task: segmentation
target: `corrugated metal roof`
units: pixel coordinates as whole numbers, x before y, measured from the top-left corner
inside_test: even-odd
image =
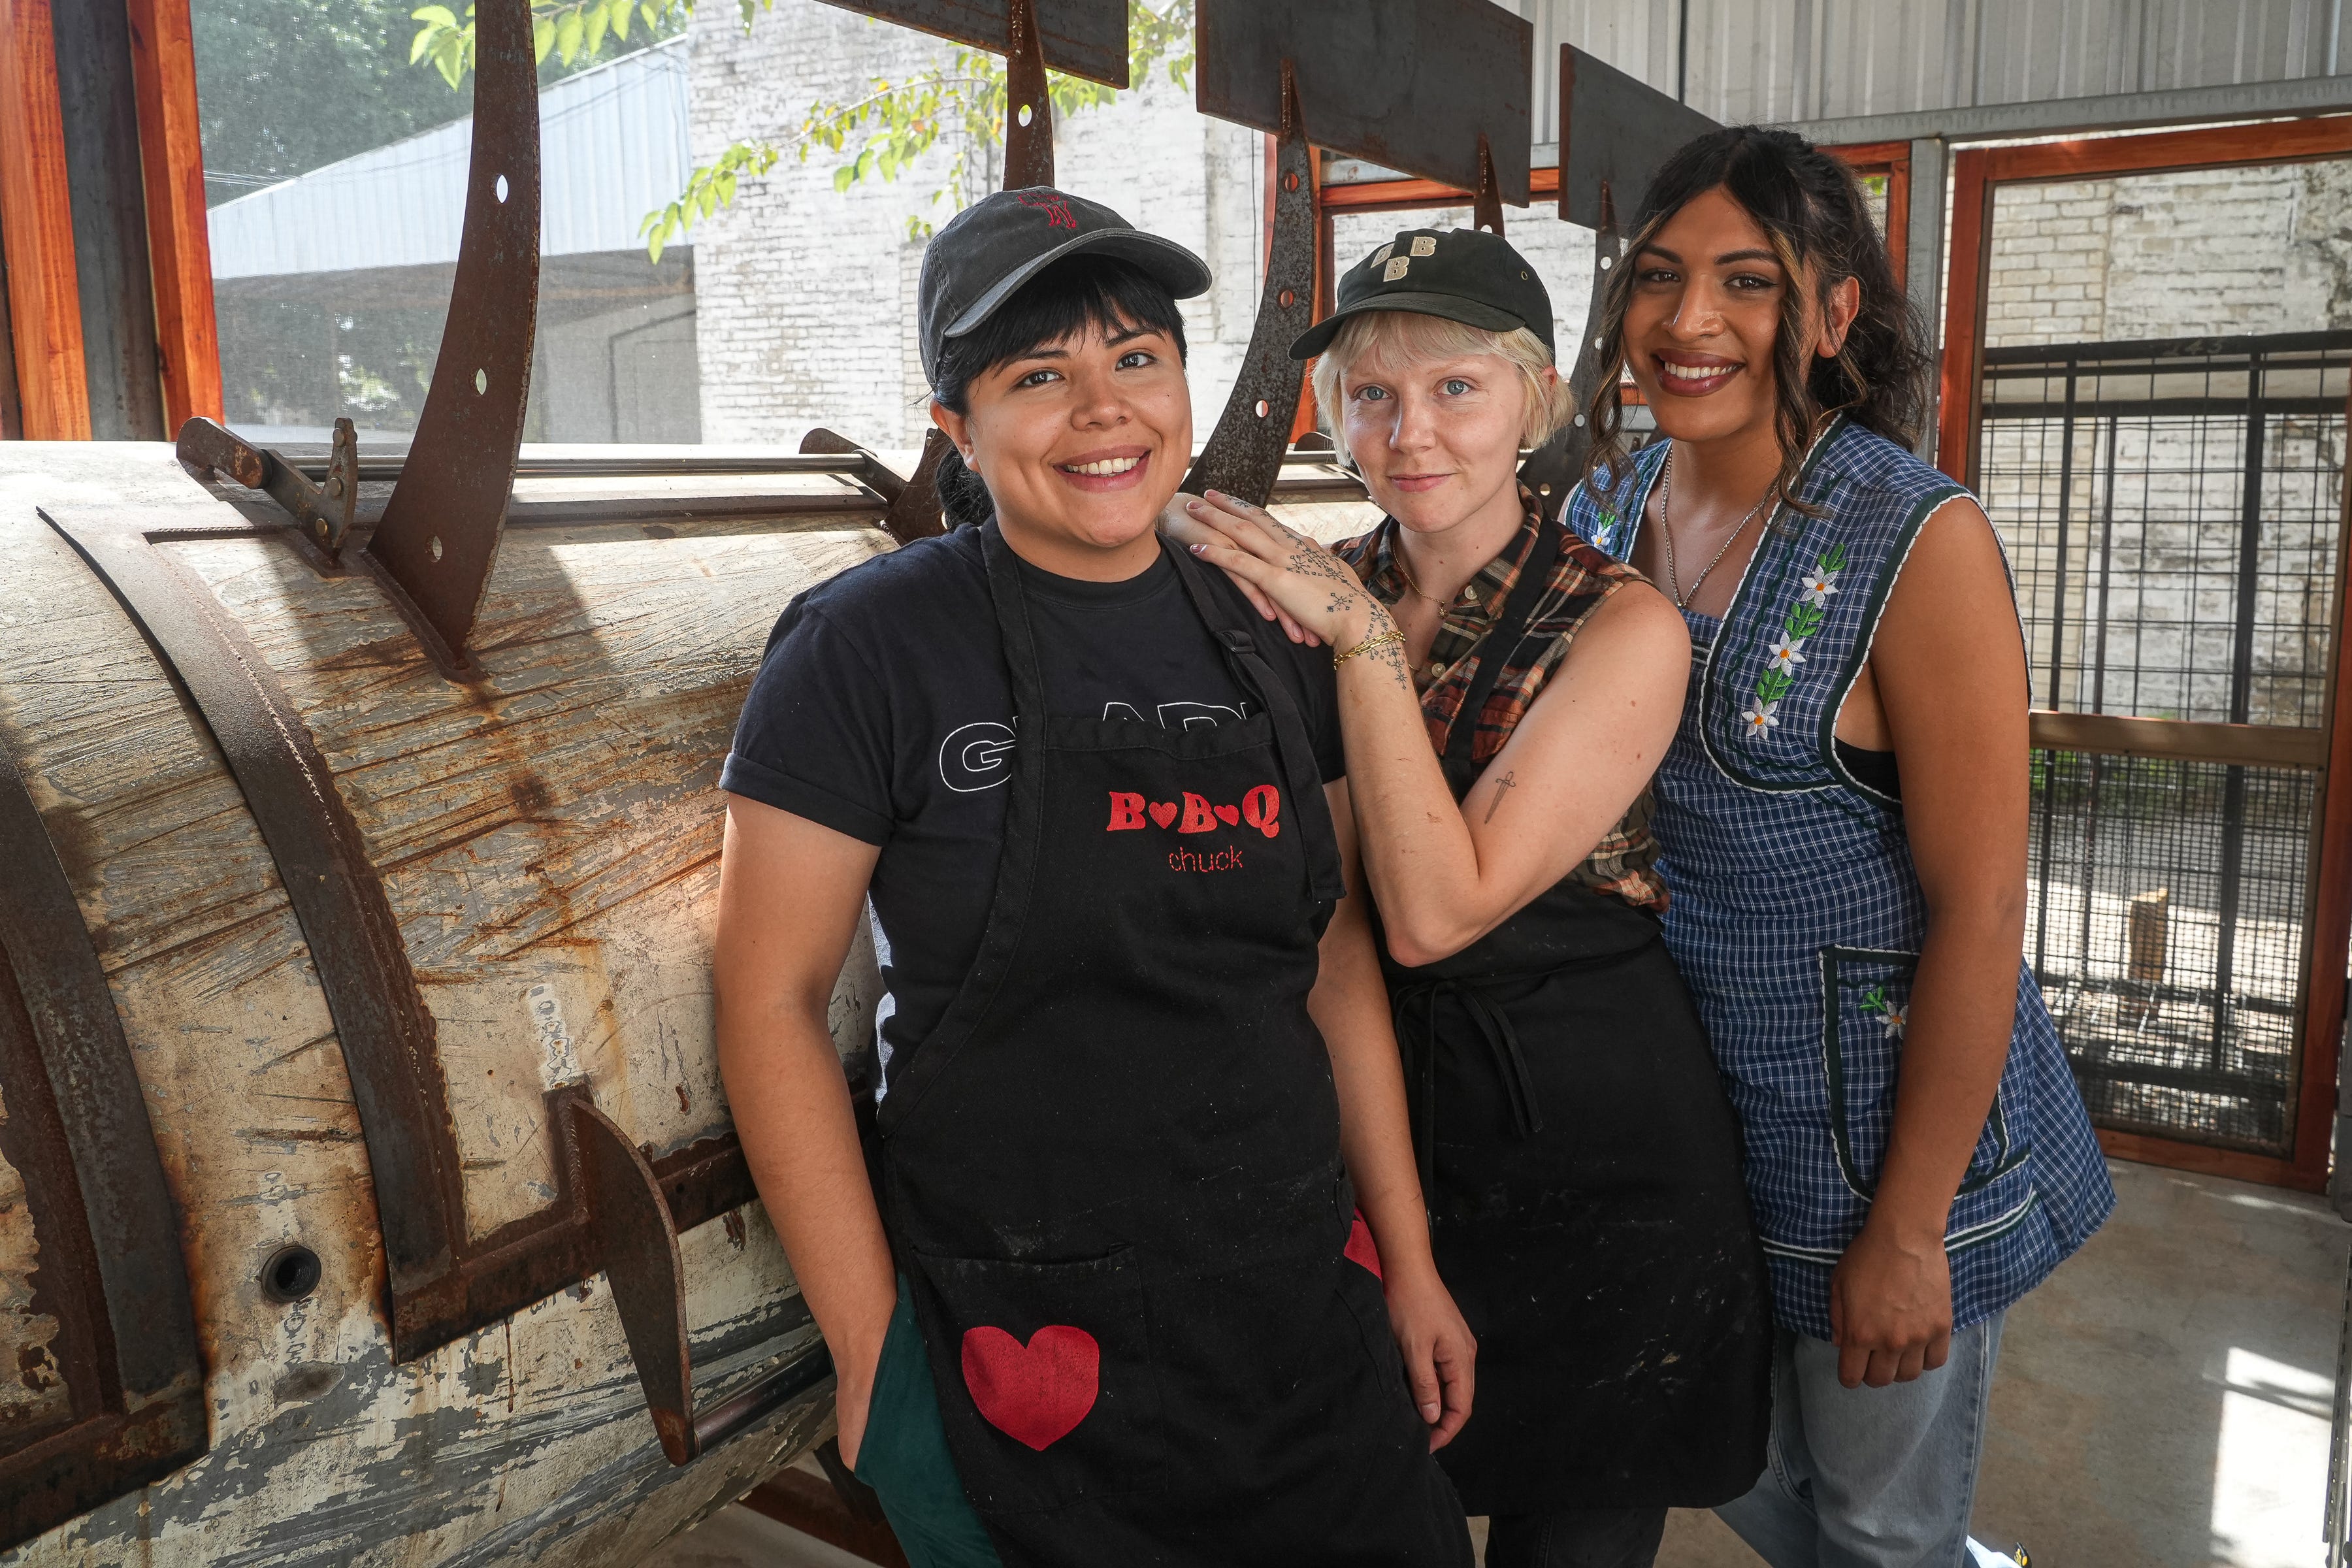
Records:
[[[1559,46],[1571,43],[1672,94],[1677,88],[1682,12],[1687,6],[1687,100],[1722,121],[1786,121],[2282,80],[2334,74],[2352,65],[2340,0],[1500,0],[1536,26],[1535,141],[1556,138]]]
[[[208,214],[214,276],[222,279],[455,262],[462,223],[471,128],[470,116],[213,207]],[[543,255],[625,250],[642,246],[637,228],[646,214],[675,198],[691,171],[688,38],[681,37],[563,79],[541,92]]]

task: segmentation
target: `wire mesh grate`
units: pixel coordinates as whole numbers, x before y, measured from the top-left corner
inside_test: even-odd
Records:
[[[2352,331],[2260,338],[2002,348],[1986,352],[1979,489],[2012,557],[2037,708],[2168,720],[2311,728],[2326,725],[2352,363]],[[2034,755],[2028,945],[2087,1100],[2102,1125],[2277,1153],[2291,1147],[2311,846],[2320,803],[2316,773],[2173,758],[2042,751]]]
[[[2315,773],[2175,760],[2046,751],[2035,752],[2029,857],[2027,947],[2090,1109],[2102,1125],[2276,1152],[2287,1147],[2297,1058],[2296,1015],[2303,973],[2305,865],[2317,796]]]

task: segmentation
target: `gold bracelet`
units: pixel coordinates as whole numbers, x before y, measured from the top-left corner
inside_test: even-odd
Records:
[[[1401,643],[1405,639],[1402,631],[1392,626],[1390,630],[1369,637],[1353,647],[1342,652],[1335,651],[1332,663],[1335,668],[1358,656],[1389,645]]]

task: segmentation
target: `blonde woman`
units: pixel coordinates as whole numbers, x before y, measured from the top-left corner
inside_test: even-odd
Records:
[[[1519,449],[1547,438],[1566,415],[1547,295],[1529,264],[1498,236],[1412,229],[1376,249],[1341,279],[1338,311],[1297,342],[1332,434],[1388,518],[1333,553],[1234,499],[1212,494],[1171,528],[1300,637],[1333,647],[1348,765],[1401,1041],[1438,1268],[1478,1340],[1479,1405],[1442,1458],[1471,1513],[1489,1515],[1491,1568],[1641,1568],[1654,1559],[1668,1506],[1713,1506],[1745,1493],[1762,1467],[1771,1343],[1764,1268],[1742,1186],[1738,1131],[1692,1002],[1660,937],[1666,894],[1648,826],[1648,782],[1674,736],[1688,668],[1688,639],[1672,605],[1636,572],[1570,536],[1516,481]]]

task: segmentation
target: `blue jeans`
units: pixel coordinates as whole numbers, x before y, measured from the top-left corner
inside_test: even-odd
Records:
[[[1946,1365],[1910,1383],[1847,1390],[1838,1380],[1836,1346],[1785,1329],[1776,1330],[1772,1423],[1765,1472],[1748,1493],[1716,1511],[1772,1568],[1990,1568],[2011,1561],[1978,1546],[1968,1535],[2002,1314],[1954,1335]]]

